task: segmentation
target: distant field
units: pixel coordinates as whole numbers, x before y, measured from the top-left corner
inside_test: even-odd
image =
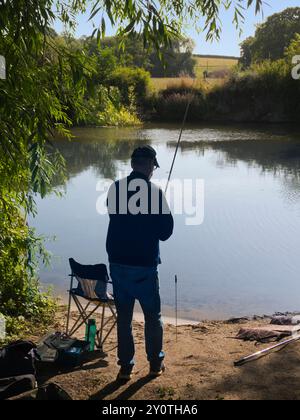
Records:
[[[212,72],[225,69],[230,69],[235,66],[238,62],[238,58],[214,57],[204,57],[194,56],[197,61],[195,70],[196,70],[197,79],[203,84],[210,88],[224,83],[224,79],[216,79],[210,78],[203,81],[203,75],[204,71]],[[170,85],[174,84],[179,82],[180,78],[153,78],[151,81],[151,85],[153,90],[158,91],[165,89]]]
[[[216,71],[224,69],[229,69],[233,67],[238,63],[238,59],[237,58],[207,57],[202,57],[194,56],[197,61],[196,68],[196,72],[197,76],[202,78],[203,76],[203,72],[207,70],[209,72]]]

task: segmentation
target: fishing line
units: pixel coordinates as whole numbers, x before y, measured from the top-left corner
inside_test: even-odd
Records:
[[[183,120],[182,126],[180,132],[179,138],[177,143],[176,148],[173,159],[169,174],[165,191],[165,193],[167,193],[169,185],[173,171],[176,159],[181,141],[183,132],[185,127],[189,111],[191,104],[195,96],[191,94],[190,100],[189,101],[187,105]]]

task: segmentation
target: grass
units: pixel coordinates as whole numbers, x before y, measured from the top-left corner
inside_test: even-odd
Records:
[[[165,400],[172,400],[176,393],[175,389],[172,387],[162,387],[164,386],[157,388],[157,395],[158,395],[160,399]]]
[[[167,89],[168,87],[176,85],[181,84],[187,80],[191,80],[192,85],[194,83],[194,79],[182,78],[152,78],[151,81],[150,85],[151,89],[152,90],[156,92]],[[208,89],[210,89],[216,86],[219,86],[224,84],[225,79],[206,79],[204,82],[203,78],[198,78],[195,84],[196,88],[200,84]]]

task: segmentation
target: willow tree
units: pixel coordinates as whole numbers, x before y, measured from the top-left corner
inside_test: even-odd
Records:
[[[63,171],[63,160],[51,145],[51,138],[57,130],[67,135],[71,124],[68,111],[72,107],[78,110],[79,117],[84,117],[83,97],[91,79],[92,67],[81,52],[71,54],[55,45],[51,28],[55,19],[59,19],[72,30],[76,23],[76,15],[90,7],[92,19],[97,19],[99,25],[91,35],[96,36],[99,42],[104,35],[107,19],[117,28],[120,36],[125,37],[134,32],[140,33],[146,45],[152,44],[159,50],[162,45],[169,46],[172,39],[180,34],[188,21],[207,33],[207,39],[220,38],[221,34],[220,14],[223,8],[233,12],[233,21],[238,29],[242,25],[245,8],[254,7],[258,13],[263,0],[95,0],[0,0],[0,54],[6,58],[6,80],[0,80],[0,311],[8,316],[40,317],[47,305],[47,301],[40,292],[34,276],[34,253],[42,249],[39,239],[26,223],[27,215],[35,212],[34,201],[36,193],[45,196],[52,188],[53,178]]]

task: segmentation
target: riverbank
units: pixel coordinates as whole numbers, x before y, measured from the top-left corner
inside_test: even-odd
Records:
[[[147,378],[148,365],[144,351],[144,327],[142,322],[134,321],[134,332],[137,353],[136,360],[136,369],[132,380],[126,384],[122,384],[115,381],[118,371],[118,367],[116,363],[116,337],[115,330],[105,346],[106,355],[96,354],[92,360],[79,369],[71,372],[62,372],[56,371],[40,372],[39,379],[40,384],[50,381],[62,386],[74,399],[83,400],[93,399],[98,400],[128,399],[139,400],[175,400],[179,399],[198,400],[249,400],[274,399],[287,400],[300,398],[299,385],[299,366],[300,348],[299,343],[291,345],[281,352],[272,354],[262,359],[240,368],[234,368],[234,361],[257,350],[256,344],[249,342],[242,342],[234,339],[241,327],[252,327],[266,325],[271,321],[267,319],[246,321],[243,325],[224,322],[204,321],[194,325],[179,325],[176,341],[176,327],[170,323],[166,323],[165,328],[166,373],[161,377],[152,381]],[[62,329],[65,323],[66,315],[65,308],[60,308],[53,329]],[[38,337],[32,337],[37,341]]]

